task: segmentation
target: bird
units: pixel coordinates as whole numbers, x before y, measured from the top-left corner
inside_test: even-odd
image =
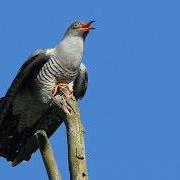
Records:
[[[85,22],[75,21],[66,31],[61,41],[53,48],[43,49],[36,50],[22,65],[4,97],[0,98],[0,156],[6,158],[7,161],[13,161],[15,165],[24,160],[29,160],[32,152],[18,162],[15,162],[19,153],[25,146],[28,140],[36,131],[36,126],[47,113],[51,106],[53,99],[57,94],[59,89],[67,88],[69,96],[73,95],[78,100],[83,98],[86,92],[88,84],[88,73],[86,67],[82,61],[83,59],[84,45],[86,38],[90,31],[94,29],[92,25],[94,21]],[[53,130],[51,126],[46,126],[46,129],[48,137],[52,135],[56,129],[55,126]],[[48,123],[44,120],[44,124]]]

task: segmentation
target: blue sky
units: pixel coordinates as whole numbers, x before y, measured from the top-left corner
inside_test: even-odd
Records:
[[[139,180],[180,180],[180,174],[180,87],[179,83],[180,71],[180,3],[176,1],[159,0],[153,1],[113,0],[109,1],[97,0],[86,1],[82,0],[73,1],[47,0],[16,1],[2,0],[0,8],[0,47],[1,51],[0,70],[0,96],[4,95],[22,63],[36,49],[54,46],[62,37],[69,24],[76,20],[96,20],[96,30],[90,33],[86,43],[84,59],[89,71],[89,85],[86,97],[80,104],[83,121],[86,131],[86,145],[88,161],[89,175],[92,180],[108,179]],[[24,179],[48,179],[38,151],[28,163],[24,163],[14,168],[1,157],[0,162],[0,179],[9,180],[15,177],[19,180]],[[63,125],[54,135],[51,140],[63,178],[68,180],[67,153],[65,130]]]

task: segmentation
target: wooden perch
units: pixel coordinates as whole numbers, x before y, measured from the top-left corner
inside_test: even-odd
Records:
[[[81,121],[78,105],[74,97],[68,98],[67,96],[63,96],[57,95],[54,101],[58,106],[64,113],[61,112],[61,115],[65,123],[66,127],[67,134],[68,152],[69,167],[70,175],[70,179],[73,180],[87,180],[88,178],[86,160],[85,150],[84,137],[84,132],[83,127]]]
[[[45,165],[48,176],[50,180],[61,180],[61,177],[59,173],[58,169],[53,153],[51,146],[45,131],[43,130],[38,130],[36,133],[36,135],[38,142],[40,150],[42,157],[43,160]]]
[[[76,102],[75,100],[73,103],[72,101],[72,106],[73,110],[70,115],[68,115],[65,121],[66,129],[67,133],[68,151],[69,165],[70,175],[70,179],[73,180],[87,180],[88,178],[86,162],[85,148],[84,139],[84,132],[80,117],[80,113]]]

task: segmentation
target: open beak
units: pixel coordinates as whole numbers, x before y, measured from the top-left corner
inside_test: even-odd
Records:
[[[94,23],[96,21],[89,21],[91,22],[83,23],[82,22],[80,29],[84,31],[89,31],[93,29],[96,29],[91,26],[93,22]]]

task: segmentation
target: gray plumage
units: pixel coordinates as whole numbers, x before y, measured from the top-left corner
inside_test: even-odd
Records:
[[[76,99],[80,99],[83,98],[86,92],[88,84],[88,73],[86,68],[84,64],[82,63],[81,63],[78,74],[75,80],[73,89],[75,90],[73,91],[74,95],[76,98]]]
[[[55,87],[58,83],[64,82],[67,84],[71,84],[73,93],[76,99],[82,98],[86,92],[88,79],[87,76],[87,71],[85,67],[82,63],[84,41],[90,29],[91,22],[83,26],[83,24],[76,22],[67,30],[63,39],[55,48],[36,51],[24,64],[19,71],[17,75],[5,96],[0,102],[0,155],[11,161],[15,159],[19,152],[25,145],[28,138],[33,135],[36,126],[41,118],[49,109],[52,101],[53,91]]]

